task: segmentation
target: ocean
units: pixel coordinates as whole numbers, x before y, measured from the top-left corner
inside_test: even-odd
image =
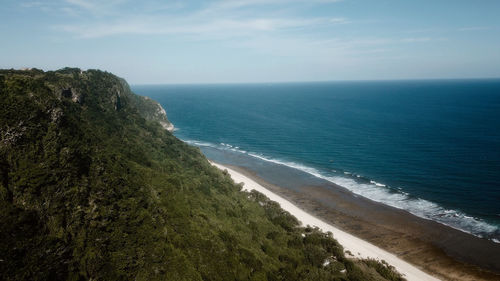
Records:
[[[439,222],[468,233],[500,243],[500,80],[496,79],[478,80],[430,80],[244,84],[176,85],[132,85],[133,92],[156,99],[166,110],[169,119],[177,128],[174,134],[181,139],[200,148],[207,157],[221,163],[242,166],[252,170],[271,182],[288,188],[328,181],[344,187],[359,195],[409,212],[417,216]],[[296,178],[280,177],[280,170],[294,170]]]

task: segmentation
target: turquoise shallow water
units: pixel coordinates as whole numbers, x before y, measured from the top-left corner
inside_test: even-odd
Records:
[[[436,80],[422,81],[350,82],[204,85],[137,85],[132,87],[137,94],[148,96],[158,101],[165,107],[169,118],[178,129],[175,133],[178,137],[201,148],[208,157],[230,164],[240,161],[253,162],[253,167],[259,167],[258,162],[275,166],[274,174],[279,173],[279,167],[293,168],[302,173],[307,180],[323,179],[336,183],[370,199],[406,210],[418,216],[434,220],[500,243],[500,80]]]

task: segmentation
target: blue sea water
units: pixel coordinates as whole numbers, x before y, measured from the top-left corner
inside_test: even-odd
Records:
[[[148,96],[160,102],[177,129],[175,135],[186,142],[199,146],[208,157],[227,162],[236,157],[243,157],[248,161],[260,161],[279,166],[285,166],[302,171],[313,178],[321,178],[345,187],[358,194],[371,199],[491,240],[500,243],[500,79],[484,80],[457,80],[295,83],[196,85],[136,85],[131,88],[138,94]]]

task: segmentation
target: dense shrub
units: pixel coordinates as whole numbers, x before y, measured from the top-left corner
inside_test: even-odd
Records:
[[[54,72],[4,70],[0,75],[0,280],[303,280],[359,280],[363,274],[362,270],[343,256],[342,248],[330,235],[311,228],[301,228],[296,219],[262,194],[255,192],[241,192],[241,186],[235,185],[227,174],[211,166],[199,150],[184,144],[156,122],[152,113],[140,111],[158,109],[141,103],[148,100],[133,95],[124,81],[106,72],[68,68]],[[382,275],[393,281],[392,269],[366,261]],[[326,267],[324,261],[333,257],[338,261]],[[338,272],[345,265],[347,273]]]

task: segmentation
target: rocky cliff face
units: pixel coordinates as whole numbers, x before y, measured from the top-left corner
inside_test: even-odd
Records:
[[[164,108],[157,102],[153,100],[152,100],[148,97],[143,97],[143,98],[147,103],[151,103],[153,108],[151,113],[152,117],[151,120],[155,120],[159,122],[165,129],[172,132],[174,129],[174,127],[172,123],[168,121],[166,112]],[[147,119],[149,118],[145,116],[146,120]]]
[[[83,71],[77,68],[66,68],[56,71],[44,72],[40,70],[34,69],[18,71],[16,70],[3,70],[0,74],[9,74],[16,75],[15,81],[25,80],[22,83],[32,84],[31,88],[42,86],[49,96],[63,102],[70,101],[84,108],[98,109],[103,112],[114,111],[121,111],[124,107],[128,110],[134,109],[144,118],[149,121],[157,122],[166,130],[173,131],[174,127],[166,116],[166,112],[159,103],[147,97],[138,96],[132,92],[127,82],[123,79],[115,76],[109,73],[96,70]],[[46,104],[46,110],[52,115],[54,120],[58,119],[64,114],[60,108],[51,108]],[[52,99],[41,100],[28,87],[26,94],[38,103],[47,103]]]
[[[165,110],[158,102],[153,100],[148,97],[142,96],[134,96],[132,100],[134,104],[139,110],[139,112],[145,119],[158,122],[163,128],[171,132],[174,130],[174,125],[168,120],[167,115]]]

